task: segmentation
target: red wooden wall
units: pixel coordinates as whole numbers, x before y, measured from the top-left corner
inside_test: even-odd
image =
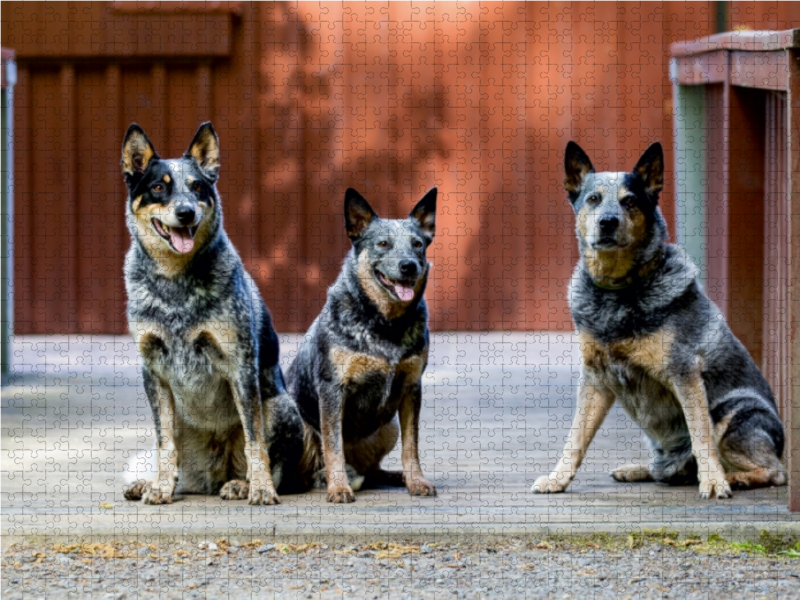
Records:
[[[384,216],[403,216],[429,186],[441,187],[438,235],[431,253],[435,271],[428,293],[435,330],[571,330],[565,288],[577,255],[572,214],[561,186],[563,148],[573,138],[589,151],[598,169],[629,168],[651,141],[662,140],[672,166],[672,99],[668,74],[669,42],[712,34],[715,23],[714,3],[278,3],[33,3],[2,2],[2,46],[17,50],[19,76],[15,94],[15,329],[17,333],[120,333],[125,331],[122,260],[129,243],[123,217],[125,190],[119,171],[120,140],[130,121],[143,125],[163,157],[182,154],[199,122],[211,119],[221,138],[223,165],[220,184],[227,230],[259,285],[281,331],[303,331],[319,311],[348,246],[340,213],[345,187],[357,187]],[[734,2],[731,6],[731,24],[784,29],[797,25],[783,4]],[[674,218],[672,186],[668,183],[662,203],[671,225]]]

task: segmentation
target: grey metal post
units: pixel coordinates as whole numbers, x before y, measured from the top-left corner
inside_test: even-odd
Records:
[[[2,206],[0,217],[2,221],[0,226],[2,237],[0,252],[0,358],[2,373],[2,384],[6,384],[13,367],[13,359],[11,339],[13,332],[13,153],[13,87],[16,82],[16,63],[12,60],[5,60],[2,65],[5,84],[2,88],[2,99],[0,119],[0,169],[2,176],[0,191]]]

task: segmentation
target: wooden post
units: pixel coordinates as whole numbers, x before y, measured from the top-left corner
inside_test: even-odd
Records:
[[[705,185],[678,158],[678,197],[690,197],[690,186],[705,194],[707,278],[708,293],[724,312],[734,333],[739,337],[762,368],[774,391],[787,436],[785,458],[790,477],[790,511],[800,511],[800,333],[797,322],[800,312],[800,184],[800,29],[785,31],[732,32],[672,45],[671,77],[676,90],[676,138],[679,152],[687,153],[696,124],[685,117],[693,94],[703,96],[703,121],[699,128],[708,134]]]
[[[786,457],[790,487],[789,510],[800,511],[800,326],[797,321],[800,316],[800,273],[798,269],[800,262],[800,50],[793,48],[788,51],[789,59],[789,83],[787,96],[788,162],[790,207],[789,218],[790,246],[790,267],[787,271],[788,278],[790,338],[788,359],[791,366],[788,400],[787,430],[788,438]]]

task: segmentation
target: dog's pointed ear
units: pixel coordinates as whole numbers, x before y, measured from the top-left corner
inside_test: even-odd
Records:
[[[409,218],[417,221],[422,229],[428,237],[429,241],[433,239],[435,232],[436,206],[438,190],[435,186],[426,193],[424,197],[420,200],[409,214]]]
[[[581,188],[583,181],[587,174],[594,173],[594,168],[588,156],[580,147],[577,143],[570,141],[567,145],[565,155],[565,173],[564,186],[570,196],[571,200],[575,200]]]
[[[220,158],[219,141],[215,130],[210,122],[206,122],[201,124],[196,133],[185,154],[185,158],[194,159],[205,176],[212,181],[216,181],[218,176],[220,165]]]
[[[124,137],[122,148],[121,168],[127,184],[131,188],[135,186],[142,174],[146,171],[152,160],[160,158],[149,139],[141,127],[137,124],[133,123],[129,127]]]
[[[650,195],[657,195],[663,188],[664,162],[663,150],[660,142],[656,142],[648,147],[635,166],[633,172],[639,175],[644,183],[646,192]]]
[[[345,196],[345,208],[344,213],[345,217],[346,231],[349,238],[354,241],[360,237],[374,219],[378,219],[377,215],[366,200],[355,189],[347,188]]]

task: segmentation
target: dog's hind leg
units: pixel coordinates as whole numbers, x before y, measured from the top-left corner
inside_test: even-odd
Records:
[[[785,468],[773,451],[769,444],[764,440],[751,441],[750,453],[746,454],[741,452],[731,451],[723,445],[721,451],[723,463],[726,468],[726,479],[731,486],[740,489],[749,489],[761,487],[778,486],[786,485],[788,480]]]
[[[647,465],[635,464],[626,464],[615,469],[611,474],[612,478],[620,482],[642,482],[655,481]]]
[[[721,461],[726,472],[726,479],[731,486],[742,489],[785,485],[788,480],[786,470],[779,458],[784,446],[783,426],[773,406],[769,405],[766,400],[755,394],[743,395],[730,397],[722,409],[727,409],[727,414],[715,424],[715,432]]]
[[[350,444],[346,446],[345,454],[349,465],[352,465],[355,470],[363,474],[363,482],[362,487],[371,488],[378,486],[405,487],[403,471],[388,471],[380,468],[380,464],[383,459],[396,445],[399,438],[400,430],[397,416],[392,421],[381,427],[375,432],[366,438],[354,444]]]

